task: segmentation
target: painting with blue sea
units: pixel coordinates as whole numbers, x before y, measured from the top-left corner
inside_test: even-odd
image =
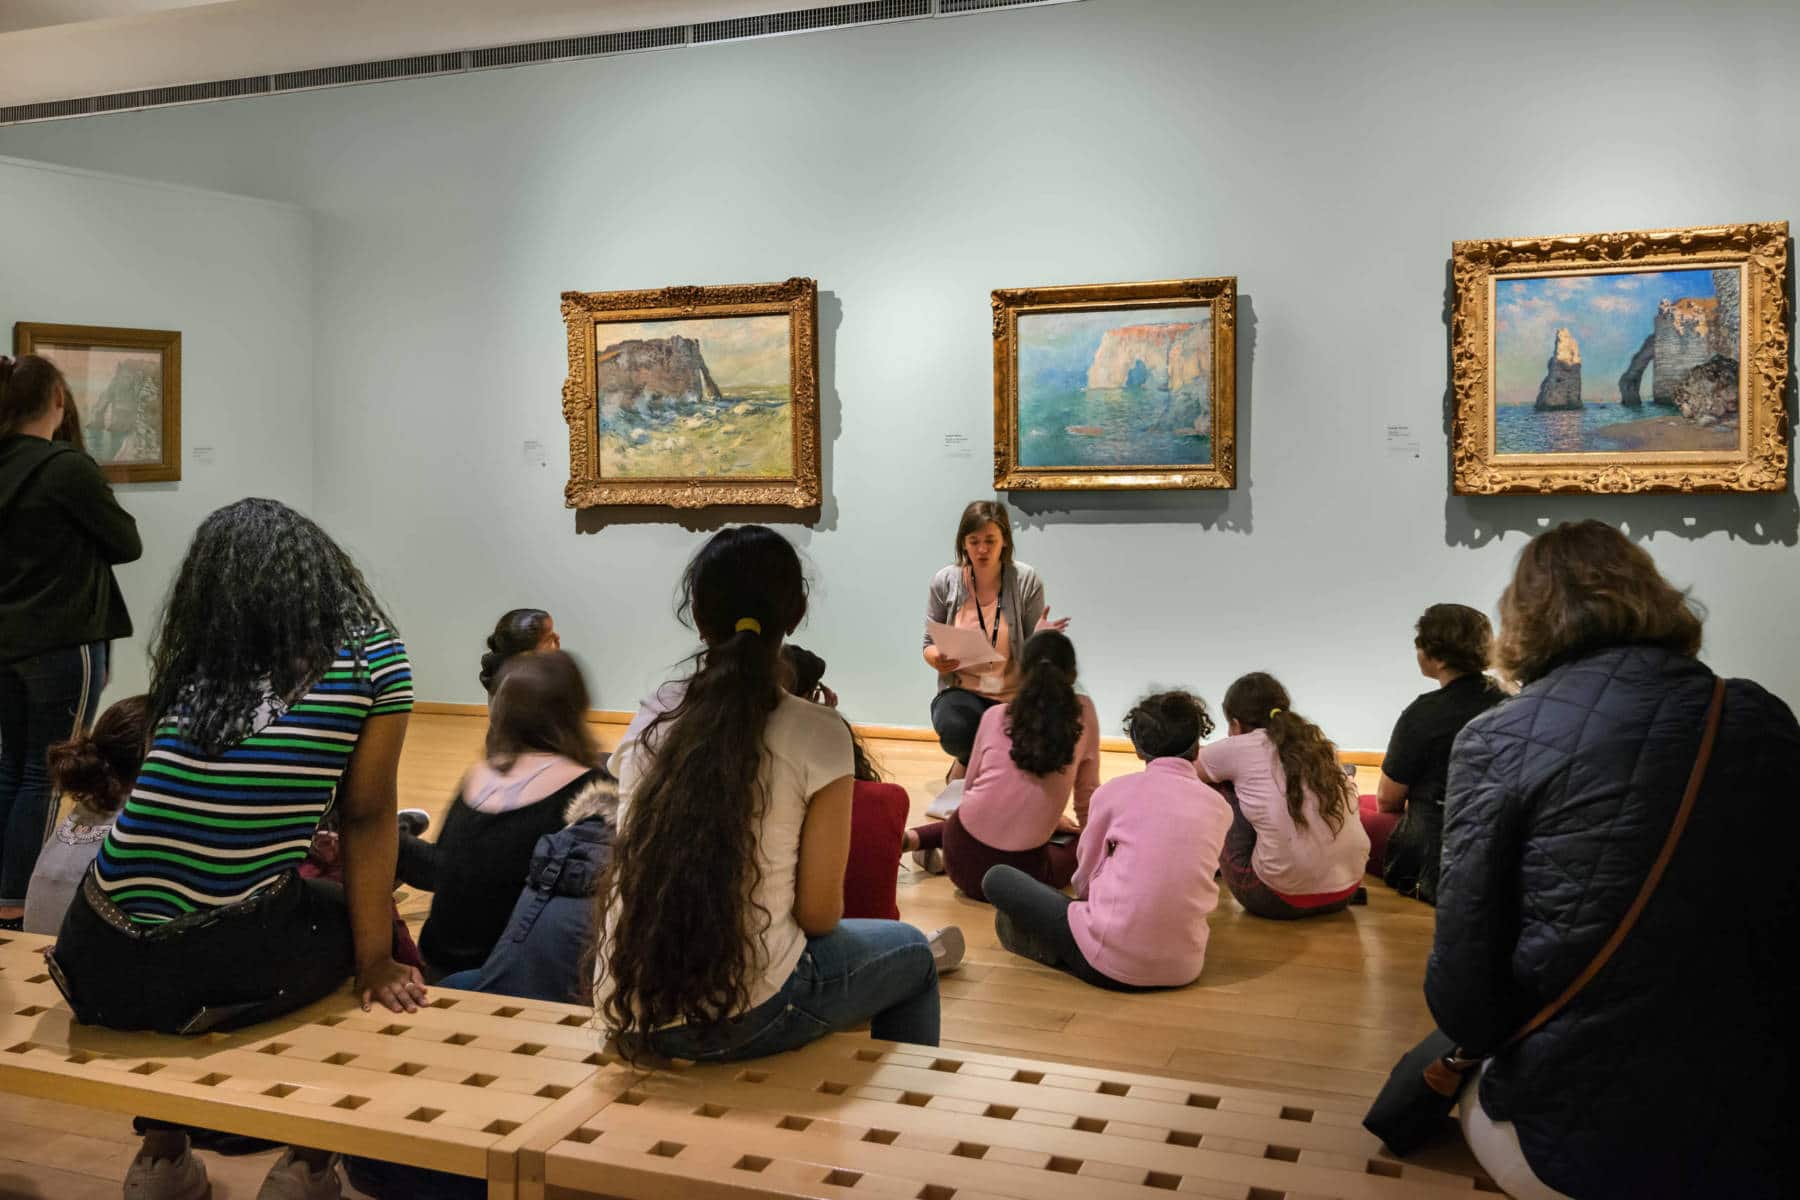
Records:
[[[781,478],[793,473],[794,445],[790,387],[791,323],[787,315],[729,315],[710,318],[601,323],[596,326],[594,372],[598,457],[602,478],[675,479]]]
[[[1740,268],[1587,271],[1495,279],[1493,286],[1493,379],[1494,453],[1498,455],[1615,454],[1737,450],[1740,443]]]
[[[1030,468],[1205,467],[1213,464],[1213,321],[1210,306],[1192,304],[1124,309],[1020,312],[1017,321],[1017,465]]]

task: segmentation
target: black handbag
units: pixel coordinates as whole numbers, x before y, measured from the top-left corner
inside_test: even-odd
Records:
[[[1364,1119],[1363,1126],[1378,1137],[1388,1150],[1401,1158],[1424,1145],[1443,1129],[1470,1072],[1488,1057],[1514,1045],[1552,1019],[1602,970],[1635,924],[1663,876],[1690,815],[1711,756],[1722,712],[1726,680],[1717,678],[1700,745],[1681,803],[1663,846],[1618,926],[1587,967],[1553,1000],[1495,1050],[1483,1055],[1467,1055],[1443,1032],[1435,1030],[1398,1061]]]

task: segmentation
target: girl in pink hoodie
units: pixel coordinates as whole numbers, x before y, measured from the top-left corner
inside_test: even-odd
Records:
[[[1200,976],[1208,938],[1207,916],[1217,906],[1219,890],[1215,877],[1232,812],[1221,795],[1198,779],[1193,761],[1200,742],[1214,727],[1203,702],[1189,692],[1171,691],[1146,696],[1127,716],[1126,729],[1146,770],[1105,784],[1093,793],[1079,845],[1074,900],[1013,867],[999,864],[986,871],[981,888],[997,909],[996,934],[1002,945],[1015,953],[1058,968],[1096,986],[1116,990],[1183,986]]]

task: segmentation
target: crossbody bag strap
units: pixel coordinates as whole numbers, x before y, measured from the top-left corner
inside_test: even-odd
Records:
[[[1427,1065],[1423,1072],[1427,1085],[1445,1097],[1455,1096],[1466,1078],[1464,1073],[1479,1065],[1484,1058],[1516,1044],[1548,1022],[1567,1005],[1599,974],[1631,931],[1662,879],[1691,814],[1711,757],[1721,717],[1726,681],[1717,677],[1700,745],[1679,807],[1660,852],[1647,873],[1638,894],[1605,944],[1581,973],[1560,994],[1489,1055],[1467,1056],[1459,1049]]]
[[[1513,1045],[1544,1025],[1578,995],[1606,965],[1635,925],[1664,875],[1693,809],[1711,757],[1721,719],[1726,680],[1719,676],[1715,684],[1700,745],[1682,800],[1658,857],[1651,866],[1636,897],[1609,938],[1586,968],[1560,994],[1503,1044],[1502,1048]]]

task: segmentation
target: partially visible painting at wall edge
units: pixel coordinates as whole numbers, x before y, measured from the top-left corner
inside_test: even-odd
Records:
[[[83,424],[84,449],[94,457],[109,482],[125,484],[181,481],[181,335],[179,331],[18,321],[14,327],[14,354],[39,354],[57,363],[69,380]],[[88,394],[91,389],[73,360],[92,352],[122,357],[96,397]],[[147,364],[154,357],[154,370]]]
[[[1788,224],[1776,222],[1547,237],[1456,241],[1452,259],[1452,486],[1455,494],[1543,493],[1780,492],[1789,486],[1785,392],[1789,378]]]
[[[997,289],[992,294],[994,357],[994,486],[1006,491],[1218,490],[1236,486],[1235,276]]]
[[[816,510],[822,499],[820,450],[816,280],[795,276],[779,283],[683,286],[604,292],[563,292],[562,301],[569,359],[561,403],[570,438],[570,476],[564,492],[566,508],[645,506],[691,509],[730,506]],[[605,326],[679,322],[690,330],[695,322],[739,318],[746,329],[771,316],[785,319],[785,379],[748,399],[723,394],[694,338],[632,339],[613,347],[600,346]],[[778,474],[754,463],[742,464],[760,473],[623,474],[617,469],[631,447],[610,424],[626,426],[637,444],[676,462],[687,442],[721,432],[740,437],[739,425],[767,424],[778,415],[787,416],[787,429],[756,443],[765,458],[772,446],[786,451],[789,462]],[[723,403],[738,420],[728,427],[705,421],[706,414],[681,415],[697,403],[710,409]],[[676,388],[660,377],[653,384],[636,376],[652,370],[654,366],[691,378],[692,388]],[[602,348],[617,350],[604,365],[596,360]],[[638,386],[635,396],[609,389]]]

